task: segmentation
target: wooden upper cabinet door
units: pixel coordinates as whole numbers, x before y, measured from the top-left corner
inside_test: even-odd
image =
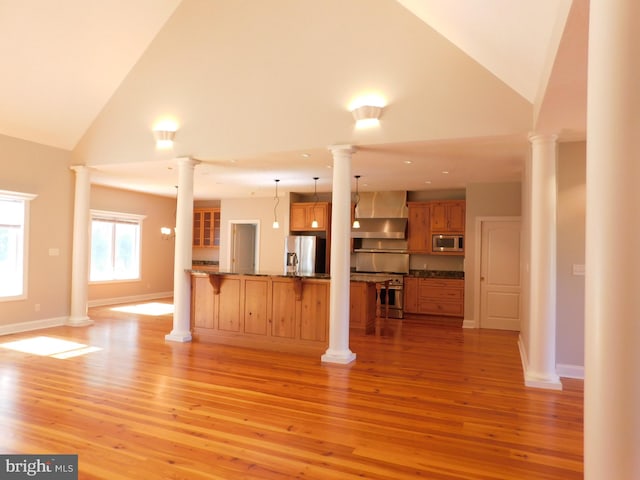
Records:
[[[314,203],[312,202],[307,202],[303,203],[292,203],[290,207],[290,231],[324,231],[328,230],[328,202],[322,202]],[[312,228],[312,223],[314,219],[318,222],[318,228]]]
[[[194,247],[198,247],[202,246],[202,211],[195,210],[193,214],[193,235],[192,244]]]
[[[291,204],[290,209],[290,231],[302,231],[310,229],[310,225],[306,226],[307,220],[307,204]]]
[[[407,236],[408,250],[414,253],[429,253],[431,249],[430,220],[430,207],[429,203],[416,203],[410,202],[408,205],[408,234]]]
[[[432,232],[444,232],[448,231],[447,224],[447,207],[445,202],[432,202],[430,210],[430,224]]]
[[[452,201],[439,201],[431,203],[431,233],[464,233],[465,221],[465,200],[454,200]]]
[[[448,207],[448,225],[449,231],[453,232],[460,233],[464,232],[465,228],[465,201],[458,201],[456,202],[452,202]]]
[[[215,248],[219,247],[220,241],[220,208],[198,208],[194,209],[193,238],[192,247],[198,247]]]
[[[308,222],[309,228],[315,218],[318,224],[317,230],[327,230],[327,205],[323,202],[324,203],[311,204],[308,209]]]

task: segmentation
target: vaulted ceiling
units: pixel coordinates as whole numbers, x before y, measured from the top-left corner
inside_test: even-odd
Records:
[[[586,108],[586,58],[588,6],[587,0],[464,0],[453,2],[434,0],[123,0],[0,0],[0,44],[5,74],[0,95],[0,133],[72,151],[76,162],[94,167],[94,182],[173,196],[176,181],[175,156],[191,156],[203,161],[196,169],[195,198],[217,198],[271,194],[275,177],[283,191],[308,191],[313,188],[312,176],[320,176],[319,189],[331,189],[331,157],[327,145],[348,142],[359,149],[353,158],[353,172],[362,175],[363,190],[461,188],[472,182],[517,181],[528,148],[527,134],[532,131],[556,132],[564,140],[584,139]],[[348,108],[353,98],[366,93],[378,93],[386,102],[379,128],[357,131]],[[179,126],[173,151],[156,150],[151,131],[158,122],[169,119]]]

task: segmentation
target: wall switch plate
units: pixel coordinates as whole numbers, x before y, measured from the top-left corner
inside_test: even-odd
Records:
[[[572,267],[572,274],[575,276],[584,276],[585,274],[585,265],[583,264],[573,264]]]

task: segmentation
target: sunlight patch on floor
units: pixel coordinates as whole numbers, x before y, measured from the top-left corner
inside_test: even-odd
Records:
[[[3,348],[26,353],[42,356],[50,356],[54,358],[63,359],[74,357],[101,350],[101,348],[61,339],[43,336],[38,336],[21,340],[0,344],[0,348]]]
[[[174,305],[172,304],[156,302],[149,302],[140,304],[114,307],[110,310],[121,312],[153,316],[159,316],[173,314],[174,312]]]

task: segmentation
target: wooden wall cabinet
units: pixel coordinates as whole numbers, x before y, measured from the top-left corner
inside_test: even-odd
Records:
[[[431,234],[442,233],[464,233],[465,229],[465,208],[466,202],[463,200],[451,200],[449,201],[438,201],[430,202],[430,226]]]
[[[408,216],[407,239],[407,247],[410,253],[431,253],[430,207],[430,202],[408,202]]]
[[[301,203],[292,203],[290,206],[290,231],[328,231],[330,227],[330,210],[328,202],[305,202]],[[311,225],[314,219],[318,222],[318,227],[313,229]]]
[[[220,244],[220,208],[195,208],[193,215],[193,241],[192,246],[202,248],[219,248]]]
[[[460,317],[464,316],[464,279],[458,279],[424,278],[418,277],[405,277],[404,282],[404,311],[408,313]]]
[[[192,292],[191,325],[194,338],[201,341],[301,353],[320,353],[327,347],[329,318],[329,280],[307,279],[272,276],[240,275],[223,275],[200,273],[192,273]]]

